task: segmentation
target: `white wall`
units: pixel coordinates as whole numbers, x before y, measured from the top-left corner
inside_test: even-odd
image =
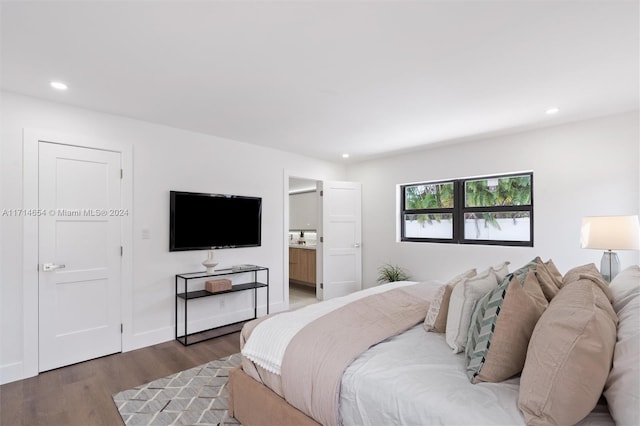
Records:
[[[133,317],[125,350],[173,339],[173,274],[200,269],[206,252],[168,252],[168,191],[173,189],[263,196],[263,245],[259,248],[234,249],[215,251],[221,267],[242,263],[263,264],[271,269],[271,301],[276,310],[284,301],[283,267],[284,261],[284,172],[326,179],[360,181],[363,185],[363,267],[365,285],[375,284],[376,268],[387,261],[407,267],[415,279],[446,278],[467,267],[481,267],[507,259],[517,266],[537,255],[554,260],[562,272],[577,264],[600,261],[601,251],[579,249],[580,218],[587,215],[637,214],[640,205],[638,112],[501,137],[435,148],[351,165],[347,171],[341,165],[319,161],[280,151],[182,130],[66,106],[8,93],[2,93],[0,143],[0,208],[20,208],[22,204],[22,129],[29,128],[83,135],[92,140],[115,141],[133,147],[134,181],[134,261],[132,299]],[[396,216],[396,185],[407,182],[508,172],[528,169],[534,170],[535,248],[519,248],[445,245],[395,242]],[[20,378],[23,335],[22,312],[23,271],[21,218],[1,217],[0,234],[0,383]],[[223,316],[240,309],[243,300],[230,300],[225,307],[215,306],[216,312]],[[620,252],[623,267],[639,261],[638,252]],[[142,229],[150,229],[151,239],[142,239]]]
[[[285,230],[284,225],[284,171],[293,172],[303,170],[321,179],[344,180],[345,166],[316,160],[285,152],[121,117],[89,111],[8,93],[2,93],[1,117],[2,121],[1,137],[0,208],[22,208],[22,165],[22,133],[24,128],[41,129],[82,136],[94,141],[113,141],[133,147],[133,253],[132,324],[125,323],[125,350],[173,339],[174,307],[174,274],[204,269],[200,263],[206,258],[206,251],[168,252],[169,190],[178,190],[259,196],[263,198],[262,247],[216,250],[215,256],[220,268],[242,263],[259,264],[270,268],[270,293],[272,309],[284,308],[284,292],[283,275]],[[23,251],[22,218],[2,217],[0,251],[1,260],[0,291],[1,298],[0,383],[20,378],[23,358],[22,345],[24,336],[22,317],[23,268],[34,265],[23,265]],[[248,295],[230,295],[223,308],[218,302],[200,308],[202,314],[224,318],[245,307]],[[142,229],[150,230],[151,239],[142,239]]]
[[[639,198],[639,154],[638,113],[634,112],[512,135],[445,146],[355,164],[348,168],[348,179],[363,183],[363,273],[365,286],[375,283],[377,266],[387,262],[396,263],[406,268],[414,279],[446,279],[466,268],[475,267],[481,268],[509,259],[516,268],[537,255],[552,259],[563,273],[574,266],[594,261],[599,268],[602,251],[579,248],[580,223],[582,216],[638,214]],[[501,173],[524,170],[534,170],[534,248],[522,248],[424,243],[396,243],[396,184]],[[622,268],[639,261],[638,252],[619,252]]]

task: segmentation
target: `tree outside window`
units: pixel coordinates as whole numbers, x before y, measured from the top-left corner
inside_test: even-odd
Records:
[[[532,172],[517,174],[457,179],[447,181],[427,182],[402,186],[401,225],[401,241],[461,243],[533,246],[533,176]]]

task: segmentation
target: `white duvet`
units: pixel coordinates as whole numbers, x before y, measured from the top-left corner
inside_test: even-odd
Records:
[[[395,288],[417,284],[417,282],[409,281],[402,281],[377,286],[340,297],[304,307],[304,308],[275,315],[256,326],[241,352],[243,356],[270,372],[280,376],[283,357],[288,344],[296,334],[305,326],[315,320],[353,301],[375,294],[381,293]],[[433,281],[434,286],[441,285],[439,281]]]
[[[344,425],[451,425],[524,425],[524,419],[517,405],[519,378],[515,378],[496,384],[489,383],[471,384],[464,369],[464,354],[452,354],[443,334],[425,332],[423,325],[419,324],[406,332],[378,344],[359,356],[345,371],[341,384],[339,410]],[[579,425],[614,425],[607,411],[598,408]]]

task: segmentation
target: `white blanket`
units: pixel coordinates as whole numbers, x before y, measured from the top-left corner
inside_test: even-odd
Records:
[[[466,374],[463,354],[452,354],[443,334],[425,332],[423,325],[419,324],[406,332],[378,344],[359,356],[345,371],[342,379],[339,406],[340,414],[344,425],[474,425],[525,425],[524,419],[517,405],[519,386],[519,376],[500,383],[471,384]],[[606,408],[598,406],[579,426],[595,425],[604,426],[614,424]]]
[[[286,348],[293,337],[306,325],[328,313],[356,300],[375,294],[381,293],[394,288],[418,284],[409,280],[381,285],[320,303],[309,305],[297,310],[278,314],[260,323],[254,330],[242,350],[242,355],[259,366],[274,374],[280,375],[282,362]]]

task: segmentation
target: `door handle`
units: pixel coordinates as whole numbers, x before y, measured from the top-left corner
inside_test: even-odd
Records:
[[[361,244],[359,243],[354,243],[353,246],[355,248],[360,248],[361,246]]]
[[[43,263],[43,271],[51,271],[64,268],[67,266],[64,264],[45,263],[44,265]]]

